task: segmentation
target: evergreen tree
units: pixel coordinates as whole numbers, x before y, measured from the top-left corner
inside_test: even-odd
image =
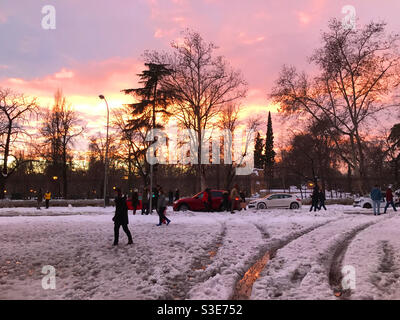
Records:
[[[254,157],[254,164],[255,168],[259,169],[263,169],[264,167],[264,158],[263,153],[264,145],[264,141],[261,137],[260,133],[258,132],[255,140]]]
[[[275,156],[276,154],[274,150],[274,140],[272,124],[271,114],[270,111],[268,117],[267,132],[265,145],[264,160],[264,178],[267,183],[269,189],[271,187],[271,183],[273,178],[273,169],[275,162]]]
[[[130,140],[137,138],[139,142],[134,143],[136,147],[133,156],[136,160],[136,165],[146,181],[148,178],[149,164],[143,160],[150,145],[155,141],[147,141],[146,136],[151,129],[161,128],[164,126],[157,121],[157,114],[161,114],[164,122],[169,115],[167,109],[172,97],[172,91],[167,91],[162,89],[160,83],[163,77],[170,75],[172,71],[165,64],[145,63],[147,69],[138,75],[140,79],[139,83],[143,85],[141,88],[125,89],[121,91],[131,95],[139,102],[124,105],[130,110],[131,116],[127,121],[123,130],[123,135]],[[155,185],[157,181],[157,164],[153,167]]]

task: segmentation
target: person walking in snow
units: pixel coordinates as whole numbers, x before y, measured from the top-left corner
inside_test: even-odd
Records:
[[[382,193],[378,185],[375,185],[373,189],[371,191],[370,195],[373,203],[373,207],[374,215],[380,215],[380,206],[382,198]]]
[[[319,189],[318,196],[319,205],[318,209],[321,210],[321,208],[324,208],[326,211],[327,209],[325,205],[326,198],[325,193],[322,189]]]
[[[41,204],[43,197],[43,196],[41,188],[40,188],[37,194],[37,210],[41,210]]]
[[[119,241],[119,230],[121,225],[128,238],[128,244],[133,244],[132,236],[129,230],[128,226],[129,222],[128,217],[128,208],[126,202],[126,197],[122,195],[121,189],[116,188],[115,193],[116,191],[115,204],[115,214],[112,220],[114,221],[114,240],[113,244],[114,246],[118,245]]]
[[[395,212],[397,212],[397,210],[394,203],[392,190],[390,186],[389,186],[386,192],[386,205],[384,211],[385,214],[387,210],[389,206],[389,205],[393,205],[392,206]]]
[[[174,200],[173,201],[174,195],[172,190],[169,190],[168,195],[168,200],[169,200],[168,204],[171,205],[172,205]]]
[[[205,208],[206,212],[211,212],[212,210],[212,201],[211,192],[210,188],[206,188],[204,192],[203,191],[203,196],[201,200],[202,201]]]
[[[224,191],[223,193],[222,200],[222,207],[224,210],[225,211],[229,211],[230,209],[229,199],[229,195],[228,191]]]
[[[132,201],[133,211],[133,215],[137,214],[136,213],[136,210],[139,202],[139,198],[138,189],[134,189],[134,192],[132,194]]]
[[[49,203],[51,199],[51,192],[49,192],[48,189],[44,196],[45,199],[46,209],[50,208],[49,207]]]
[[[246,210],[246,203],[245,194],[243,190],[241,190],[239,194],[240,196],[241,201],[240,199],[241,210],[242,209]]]
[[[159,216],[159,224],[157,224],[157,226],[161,226],[164,220],[168,223],[166,224],[169,225],[171,221],[171,220],[166,217],[165,214],[167,206],[167,200],[163,190],[160,186],[159,189],[159,193],[157,205],[157,212]]]
[[[236,183],[233,189],[232,189],[230,194],[231,202],[231,214],[234,214],[234,211],[237,206],[237,204],[239,200],[239,194],[238,189],[239,191],[239,187]]]
[[[319,197],[318,187],[316,186],[313,191],[313,193],[311,197],[312,203],[311,202],[310,213],[314,208],[314,213],[318,209]]]

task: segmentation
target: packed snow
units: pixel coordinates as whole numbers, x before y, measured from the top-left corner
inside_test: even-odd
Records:
[[[120,229],[120,245],[113,247],[113,208],[79,207],[54,208],[38,210],[34,208],[0,208],[0,299],[223,299],[230,299],[234,296],[236,284],[259,258],[269,252],[274,253],[252,286],[248,299],[338,299],[334,294],[328,275],[337,263],[343,266],[353,266],[356,272],[356,285],[348,299],[400,299],[400,239],[400,217],[390,209],[386,215],[374,216],[370,210],[341,205],[330,205],[327,211],[309,212],[307,206],[297,210],[277,209],[239,211],[233,215],[227,212],[210,213],[202,212],[174,212],[169,208],[167,214],[172,221],[170,225],[156,226],[159,217],[155,213],[147,216],[129,213],[130,229],[134,239],[134,245],[127,245],[126,235]],[[42,288],[42,281],[45,276],[42,272],[43,266],[54,266],[56,273],[56,289],[46,289]]]

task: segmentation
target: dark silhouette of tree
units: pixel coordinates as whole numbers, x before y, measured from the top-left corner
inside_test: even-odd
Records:
[[[267,131],[265,143],[264,160],[264,177],[268,187],[270,190],[273,177],[273,173],[275,161],[276,152],[274,150],[274,139],[271,114],[269,111],[268,118]]]
[[[21,143],[23,143],[23,138],[27,138],[29,135],[26,129],[30,116],[37,111],[37,107],[36,98],[27,98],[22,94],[16,93],[9,89],[4,89],[0,88],[0,150],[2,162],[1,164],[0,185],[0,199],[4,198],[6,187],[6,183],[10,176],[17,170],[19,166],[31,160],[27,159],[24,159],[24,154],[21,150]]]
[[[50,175],[60,176],[60,173],[63,187],[62,194],[63,198],[68,198],[68,171],[71,170],[71,164],[73,156],[71,147],[72,147],[75,139],[83,133],[84,129],[80,124],[81,122],[79,116],[71,107],[68,103],[61,90],[58,90],[55,94],[53,107],[45,112],[42,119],[42,127],[40,128],[40,132],[44,140],[40,153],[46,160],[48,164],[47,170]]]
[[[163,78],[162,85],[164,89],[174,93],[172,112],[174,116],[184,128],[193,130],[193,139],[198,149],[196,163],[197,175],[200,182],[200,189],[204,190],[206,186],[206,166],[201,163],[201,156],[203,147],[204,131],[210,128],[212,120],[219,115],[222,107],[228,103],[235,102],[244,97],[246,93],[246,83],[243,79],[240,72],[231,68],[226,60],[221,56],[215,56],[214,52],[218,48],[212,43],[208,43],[198,33],[187,30],[184,34],[183,42],[172,42],[173,54],[153,52],[146,53],[147,59],[154,63],[168,64],[173,70],[172,74]]]
[[[254,156],[254,164],[255,168],[259,169],[263,169],[264,167],[264,160],[265,160],[263,155],[264,147],[264,141],[261,137],[261,135],[258,131],[255,139]]]
[[[359,193],[365,193],[367,175],[363,145],[366,133],[364,125],[367,120],[381,110],[398,105],[397,99],[391,96],[392,91],[399,86],[399,55],[397,51],[399,36],[385,33],[385,23],[376,23],[372,22],[363,27],[352,30],[343,28],[341,21],[334,19],[329,22],[329,31],[322,34],[322,46],[314,52],[310,60],[319,68],[319,74],[311,78],[304,73],[298,73],[294,67],[284,67],[271,96],[275,102],[281,104],[281,111],[287,115],[303,115],[315,121],[329,121],[329,127],[335,131],[334,140],[337,149],[342,159],[353,171],[357,179]],[[342,146],[350,146],[349,152],[341,151]],[[347,140],[348,144],[342,144],[343,140]]]
[[[388,146],[387,152],[388,154],[390,163],[393,169],[393,173],[395,182],[398,187],[400,187],[400,178],[399,174],[400,168],[400,123],[396,124],[391,128],[390,133],[387,140]]]
[[[161,115],[161,119],[164,120],[170,115],[167,109],[170,102],[173,91],[161,88],[160,82],[165,77],[171,74],[171,71],[166,64],[148,63],[144,65],[148,68],[138,75],[140,79],[139,83],[144,85],[139,88],[121,90],[126,94],[132,95],[138,102],[126,105],[127,108],[118,110],[119,114],[115,114],[116,120],[116,124],[124,141],[128,144],[128,165],[134,165],[147,184],[149,175],[149,169],[150,165],[145,161],[145,156],[148,149],[155,140],[151,141],[146,141],[146,136],[152,128],[163,128],[161,122],[157,122],[157,115]],[[155,173],[154,177],[155,185],[157,180]]]

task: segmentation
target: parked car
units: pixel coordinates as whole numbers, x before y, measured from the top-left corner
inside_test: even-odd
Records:
[[[206,209],[202,200],[204,191],[197,194],[192,197],[184,198],[178,200],[173,203],[173,211],[203,211]],[[222,207],[222,203],[224,190],[211,190],[212,206],[213,211],[221,211],[227,209]],[[236,201],[239,203],[236,205],[240,206],[239,201]],[[239,207],[234,209],[240,209]]]
[[[297,209],[301,208],[302,204],[301,200],[299,196],[285,193],[280,194],[269,194],[259,199],[250,201],[248,205],[249,208],[263,209],[276,208],[282,208]]]
[[[133,210],[132,199],[130,198],[129,199],[128,198],[126,202],[127,204],[128,210]],[[138,203],[136,210],[141,210],[142,208],[142,202],[139,198]]]
[[[361,197],[355,198],[353,203],[353,207],[359,207],[369,209],[373,207],[373,203],[371,198],[369,197],[371,196],[363,196]],[[396,206],[400,206],[400,203],[398,191],[397,190],[394,194],[394,195],[393,199]],[[385,194],[386,193],[382,192],[381,207],[386,205],[386,201]]]

